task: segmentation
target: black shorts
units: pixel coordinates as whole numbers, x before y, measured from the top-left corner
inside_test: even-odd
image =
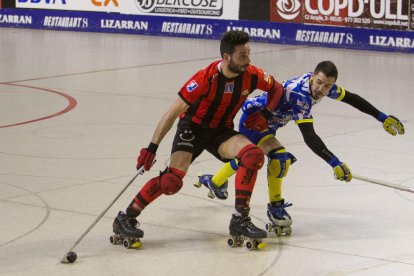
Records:
[[[186,120],[180,119],[177,125],[177,130],[174,139],[172,147],[171,153],[178,151],[183,151],[193,153],[192,160],[193,162],[205,149],[221,161],[226,162],[230,161],[231,159],[222,158],[218,152],[218,150],[221,144],[226,141],[230,138],[241,133],[239,133],[233,129],[225,128],[204,128],[192,122]]]

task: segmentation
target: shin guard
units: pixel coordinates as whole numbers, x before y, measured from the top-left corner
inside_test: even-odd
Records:
[[[262,149],[257,147],[253,145],[248,145],[241,149],[237,157],[240,161],[239,167],[236,174],[235,184],[236,196],[235,202],[236,210],[243,209],[248,209],[250,204],[250,200],[254,187],[256,181],[257,175],[258,170],[263,166],[264,160],[264,154]]]

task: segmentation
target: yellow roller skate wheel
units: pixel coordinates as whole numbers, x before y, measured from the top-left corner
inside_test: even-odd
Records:
[[[131,247],[137,249],[135,248],[140,248],[142,245],[143,244],[139,241],[137,241],[131,245]]]
[[[257,247],[258,249],[262,249],[266,247],[268,245],[264,242],[262,242],[258,244]]]
[[[193,184],[193,185],[198,188],[200,188],[202,184],[198,181]],[[199,172],[197,178],[198,176],[198,180],[201,175],[202,177],[202,174],[203,173]]]

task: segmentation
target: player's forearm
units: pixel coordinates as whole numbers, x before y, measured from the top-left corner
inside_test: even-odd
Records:
[[[316,137],[309,137],[305,139],[305,142],[307,145],[313,152],[324,160],[329,163],[330,160],[336,156],[330,151],[328,149],[319,136],[314,136]]]
[[[381,112],[370,103],[359,95],[346,91],[345,94],[344,99],[343,97],[342,101],[350,105],[364,113],[365,113],[372,116],[377,119],[378,119],[379,116]]]
[[[151,143],[153,143],[157,145],[159,145],[167,133],[168,133],[172,126],[176,118],[165,117],[166,113],[161,119],[157,126],[157,127],[155,131],[151,140]]]
[[[312,123],[300,123],[302,124],[298,124],[305,142],[308,147],[317,155],[327,162],[328,163],[336,156],[330,151],[328,149],[322,140],[315,132]]]

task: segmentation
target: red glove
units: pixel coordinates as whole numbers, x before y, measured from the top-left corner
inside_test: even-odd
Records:
[[[259,110],[247,116],[247,117],[243,124],[248,129],[256,130],[261,132],[267,129],[268,127],[268,120],[272,114],[267,108],[266,108]]]
[[[158,145],[151,143],[150,144],[148,147],[149,148],[142,148],[140,151],[140,153],[137,159],[137,165],[136,167],[138,171],[143,165],[146,171],[150,170],[154,162],[156,151],[158,147]]]

